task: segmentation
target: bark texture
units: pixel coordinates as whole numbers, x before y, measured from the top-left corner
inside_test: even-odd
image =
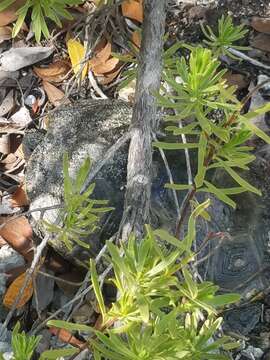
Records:
[[[141,237],[143,233],[144,224],[148,222],[151,190],[152,143],[152,132],[156,129],[157,109],[156,100],[154,96],[154,92],[159,90],[161,77],[162,65],[162,61],[163,39],[165,27],[165,10],[166,0],[144,0],[144,16],[142,36],[142,40],[139,63],[135,101],[131,125],[132,135],[129,150],[127,177],[127,184],[125,200],[125,209],[122,222],[122,239],[126,240],[130,233],[134,231],[137,237]]]

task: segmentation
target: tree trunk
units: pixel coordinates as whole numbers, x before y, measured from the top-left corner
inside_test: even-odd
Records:
[[[129,151],[127,174],[127,185],[125,199],[125,209],[122,221],[122,239],[125,241],[133,230],[138,238],[142,237],[143,233],[144,224],[149,221],[149,213],[151,189],[152,145],[152,132],[156,129],[157,115],[157,105],[154,93],[159,90],[161,77],[162,65],[162,61],[163,39],[165,27],[165,8],[166,0],[144,0],[144,15],[141,50],[140,52],[135,100],[131,124],[132,134]]]

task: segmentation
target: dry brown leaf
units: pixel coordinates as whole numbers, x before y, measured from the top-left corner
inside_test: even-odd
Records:
[[[107,44],[103,47],[98,46],[95,51],[95,55],[89,62],[90,67],[91,69],[101,64],[101,63],[105,63],[110,57],[111,56],[112,48],[111,43],[107,42]],[[101,43],[102,45],[102,42]]]
[[[97,76],[97,80],[99,84],[104,85],[110,84],[119,74],[123,67],[124,66],[120,66],[117,70],[112,72],[100,75]]]
[[[4,296],[3,302],[4,306],[10,309],[15,301],[20,291],[24,284],[26,276],[26,273],[23,273],[13,281],[7,290]],[[16,307],[18,309],[22,307],[29,301],[33,294],[33,284],[31,279],[22,295],[20,300]]]
[[[143,7],[142,0],[137,0],[139,1],[133,0],[127,0],[122,3],[122,12],[123,16],[124,16],[142,23],[143,21]]]
[[[251,26],[257,31],[263,33],[270,34],[270,19],[269,17],[265,18],[260,17],[256,16],[254,16],[251,21]]]
[[[0,218],[0,234],[9,245],[23,256],[28,260],[32,258],[32,238],[33,234],[32,229],[26,217],[22,216],[12,220],[12,218],[6,218],[4,217]]]
[[[3,237],[1,235],[0,238],[0,248],[5,245],[7,244],[7,243]]]
[[[134,31],[132,34],[132,41],[138,49],[139,47],[140,49],[141,43],[141,32],[137,30],[138,31]]]
[[[104,74],[112,72],[115,69],[119,62],[119,59],[115,58],[111,58],[105,62],[93,67],[93,69],[92,69],[95,75]]]
[[[226,79],[228,85],[231,86],[236,86],[238,90],[240,90],[248,87],[249,83],[245,77],[244,75],[230,72],[231,71],[229,71],[224,74],[223,78]]]
[[[29,200],[26,193],[25,189],[25,185],[21,184],[17,189],[12,195],[12,199],[11,201],[13,209],[15,207],[20,207],[29,205]]]
[[[0,43],[1,43],[6,40],[10,40],[12,37],[12,28],[7,26],[3,26],[1,27],[0,28]]]
[[[34,70],[37,75],[43,80],[50,82],[54,82],[59,83],[57,82],[62,82],[70,69],[70,64],[66,61],[62,60],[58,60],[47,67],[42,67],[44,68],[38,67],[34,67]]]
[[[66,104],[68,104],[71,102],[67,99],[63,102],[62,101],[65,95],[64,92],[57,88],[57,87],[46,81],[43,81],[43,86],[46,93],[50,102],[56,107],[63,103]]]
[[[80,348],[84,346],[85,346],[85,342],[83,342],[79,340],[68,331],[68,330],[56,328],[57,327],[50,327],[49,329],[50,333],[56,336],[63,342],[71,345],[76,346]]]
[[[17,10],[25,4],[26,0],[16,0],[13,4],[6,9],[4,11],[0,12],[0,26],[5,26],[11,23],[16,20],[18,16],[16,13]]]

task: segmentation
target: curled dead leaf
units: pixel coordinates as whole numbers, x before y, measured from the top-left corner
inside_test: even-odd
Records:
[[[102,40],[98,46],[97,46],[95,50],[95,54],[93,58],[89,61],[90,68],[93,69],[94,67],[106,62],[110,57],[111,55],[112,50],[112,46],[110,42],[107,42],[105,46],[103,41]]]
[[[64,92],[57,88],[57,87],[46,81],[43,81],[43,86],[46,93],[50,102],[56,107],[60,105],[61,104],[68,104],[71,102],[67,99],[63,101],[63,100],[65,96]]]
[[[132,34],[132,41],[135,46],[139,49],[141,45],[141,32],[137,30],[138,31],[134,31]]]
[[[67,74],[70,69],[70,64],[66,61],[62,60],[58,60],[47,67],[34,67],[34,72],[43,80],[50,82],[54,82],[58,83],[63,81]]]
[[[33,234],[32,229],[26,217],[22,216],[13,219],[4,217],[0,218],[0,234],[9,245],[23,256],[28,260],[31,260],[33,255],[32,248],[33,245],[32,240]]]
[[[127,0],[122,3],[122,12],[123,16],[124,16],[142,23],[143,21],[143,1],[141,0]]]
[[[3,26],[1,27],[0,28],[0,43],[1,43],[6,40],[10,40],[12,37],[12,28],[7,26]]]
[[[26,0],[16,0],[15,2],[6,9],[5,10],[0,12],[0,26],[5,26],[11,23],[17,19],[18,17],[17,10],[25,4]]]
[[[68,331],[68,330],[56,328],[54,327],[50,327],[49,329],[50,333],[56,336],[62,341],[65,343],[81,348],[81,347],[85,346],[85,342],[83,342],[79,340]]]
[[[24,284],[26,277],[26,273],[23,273],[18,277],[14,280],[8,288],[4,296],[3,302],[4,306],[10,309],[15,301],[20,291]],[[30,280],[24,292],[23,293],[21,298],[16,308],[18,309],[22,307],[29,301],[33,294],[33,284],[31,280]]]
[[[104,85],[110,84],[112,81],[116,79],[116,78],[119,74],[123,67],[123,65],[116,70],[112,72],[104,74],[97,75],[97,80],[99,84]]]
[[[21,184],[12,195],[12,198],[11,203],[13,208],[16,207],[20,207],[29,205],[29,200],[26,193],[25,189],[25,185]]]
[[[119,59],[113,57],[113,58],[110,59],[103,63],[100,63],[100,64],[93,67],[93,69],[92,69],[95,75],[101,74],[105,74],[111,72],[115,69],[119,62]]]

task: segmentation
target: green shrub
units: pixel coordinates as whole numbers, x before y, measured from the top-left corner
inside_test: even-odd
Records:
[[[42,33],[47,39],[50,36],[49,31],[47,26],[46,19],[47,18],[53,21],[57,26],[62,27],[61,18],[72,20],[72,17],[67,8],[69,6],[77,5],[83,2],[83,0],[26,0],[25,4],[18,10],[18,18],[15,26],[13,30],[13,38],[17,35],[21,28],[29,11],[31,11],[32,29],[35,35],[37,41],[40,42],[41,37]],[[2,11],[15,2],[17,0],[5,0],[0,2],[0,12]]]

